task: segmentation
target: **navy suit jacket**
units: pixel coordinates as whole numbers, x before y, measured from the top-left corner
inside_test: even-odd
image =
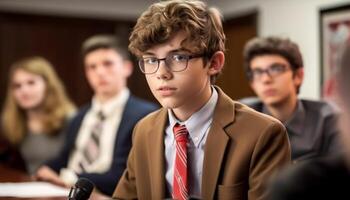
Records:
[[[78,174],[78,177],[84,177],[90,179],[95,185],[98,190],[106,194],[111,196],[126,166],[127,159],[132,143],[132,134],[134,126],[139,120],[149,113],[157,109],[156,105],[130,95],[125,107],[119,127],[117,131],[117,136],[115,141],[114,150],[113,161],[110,169],[104,173],[86,173]],[[48,166],[58,173],[61,168],[67,167],[69,157],[75,147],[76,139],[83,120],[87,112],[89,111],[91,104],[83,107],[72,120],[67,129],[67,135],[65,143],[61,152],[58,157],[46,163]]]

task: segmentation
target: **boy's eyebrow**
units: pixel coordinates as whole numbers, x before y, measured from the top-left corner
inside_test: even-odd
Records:
[[[282,66],[286,67],[288,66],[284,63],[280,62],[274,62],[272,63],[266,67],[258,66],[254,67],[254,69],[258,69],[271,68],[272,66],[279,65],[284,65]]]
[[[178,49],[175,49],[169,52],[170,53],[182,52],[186,51],[185,52],[191,53],[191,51],[183,47],[182,47]]]
[[[151,52],[144,52],[146,53],[142,54],[142,58],[144,56],[154,56],[155,54]]]
[[[175,49],[168,52],[168,54],[170,53],[185,52],[183,51],[190,53],[191,53],[191,51],[183,47],[180,47],[182,48]],[[152,52],[147,51],[141,56],[154,56],[156,55]]]

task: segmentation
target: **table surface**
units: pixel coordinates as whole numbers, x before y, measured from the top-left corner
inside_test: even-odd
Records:
[[[9,168],[5,166],[0,165],[0,182],[26,182],[31,181],[30,176],[26,174],[21,171]],[[67,197],[57,197],[33,198],[22,198],[4,197],[0,197],[0,200],[48,200],[67,200]],[[90,200],[100,200],[111,199],[108,197],[100,194],[96,192],[93,192],[90,198]]]

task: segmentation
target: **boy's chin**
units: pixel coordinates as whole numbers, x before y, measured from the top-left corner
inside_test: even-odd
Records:
[[[282,103],[282,98],[278,97],[274,96],[276,97],[269,97],[262,100],[263,101],[265,105],[270,106],[276,106]]]
[[[158,100],[158,101],[162,106],[163,107],[169,109],[173,109],[179,106],[178,105],[176,102],[175,102],[167,100]]]
[[[167,109],[171,109],[176,108],[172,105],[170,105],[166,103],[160,103],[162,106],[163,107]]]

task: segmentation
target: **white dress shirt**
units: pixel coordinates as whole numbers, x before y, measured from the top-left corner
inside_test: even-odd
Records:
[[[100,137],[100,155],[97,160],[96,160],[89,165],[84,166],[86,173],[103,173],[110,169],[113,160],[115,140],[117,136],[117,131],[119,127],[125,105],[128,99],[130,94],[129,90],[125,88],[117,95],[111,99],[106,102],[102,103],[97,100],[95,96],[93,99],[91,109],[87,112],[83,120],[78,134],[75,142],[76,148],[70,156],[67,167],[60,170],[60,178],[66,183],[71,185],[76,182],[77,178],[75,173],[79,173],[80,169],[79,164],[83,157],[83,151],[91,135],[93,127],[98,120],[98,112],[102,111],[105,118],[102,129],[102,133]]]
[[[187,166],[189,167],[188,172],[189,196],[193,198],[201,198],[201,190],[202,174],[205,144],[208,133],[211,126],[213,115],[217,102],[218,98],[218,94],[214,87],[212,87],[212,94],[208,102],[198,111],[191,116],[187,121],[181,122],[174,116],[171,109],[168,110],[168,115],[169,123],[165,131],[165,150],[166,170],[166,174],[165,174],[168,191],[172,194],[173,182],[173,176],[175,159],[176,151],[176,146],[174,137],[173,128],[176,123],[183,125],[185,125],[189,133],[189,138],[187,146]]]

